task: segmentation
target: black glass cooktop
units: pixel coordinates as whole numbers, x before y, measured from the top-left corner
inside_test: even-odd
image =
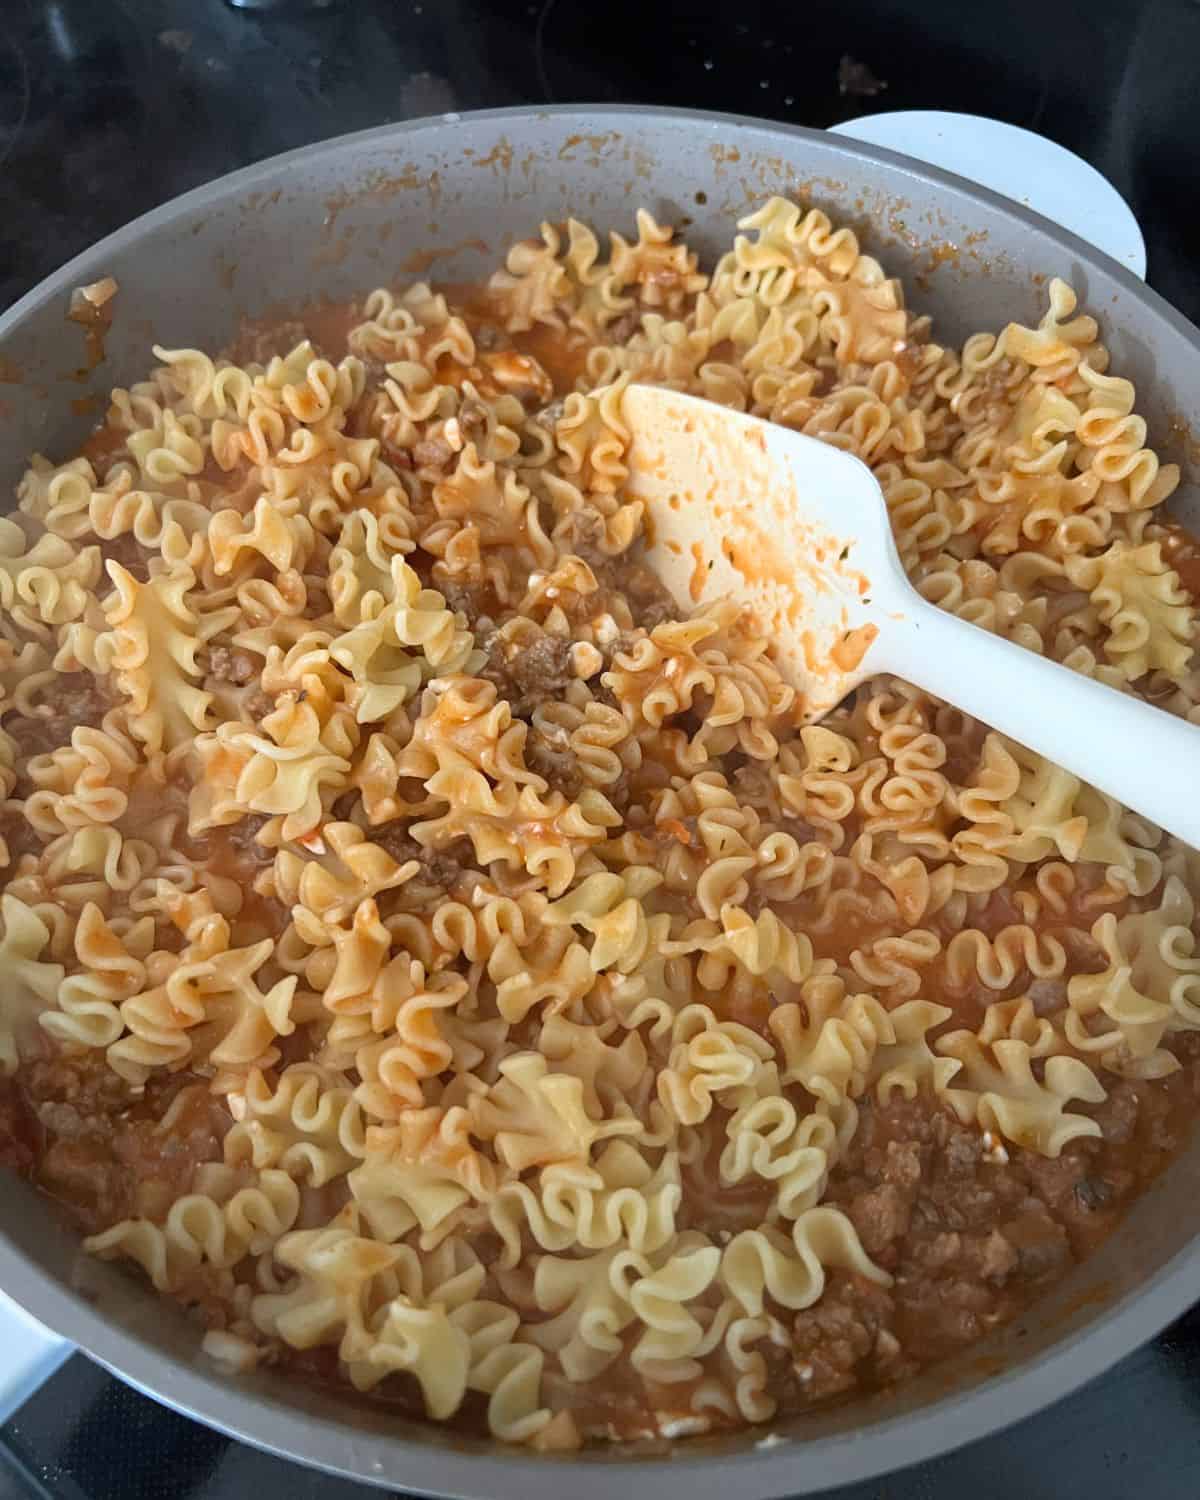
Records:
[[[1200,11],[1198,0],[825,0],[739,0],[735,6],[707,0],[602,0],[331,0],[252,12],[219,0],[0,0],[0,307],[103,234],[178,193],[257,159],[338,133],[415,115],[521,103],[603,101],[710,107],[820,127],[880,109],[935,108],[987,114],[1042,132],[1092,161],[1116,186],[1137,214],[1148,244],[1150,283],[1200,322],[1200,218],[1193,204],[1200,173],[1200,113],[1196,101]],[[842,1500],[1126,1500],[1193,1500],[1200,1495],[1200,1310],[1096,1383],[1012,1430],[891,1479],[836,1492]],[[0,1432],[0,1498],[38,1496],[82,1500],[220,1500],[285,1493],[294,1500],[365,1500],[372,1492],[257,1453],[159,1407],[76,1356]]]
[[[1007,1431],[895,1476],[826,1492],[825,1500],[1194,1500],[1200,1493],[1200,1312],[1198,1308],[1153,1342],[1083,1390]],[[369,1500],[380,1491],[315,1473],[230,1440],[143,1397],[79,1355],[74,1357],[0,1431],[0,1500],[250,1500]]]

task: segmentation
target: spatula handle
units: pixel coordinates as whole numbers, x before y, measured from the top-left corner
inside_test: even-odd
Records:
[[[1136,698],[1121,693],[926,603],[914,595],[900,620],[889,619],[870,664],[910,681],[1039,753],[1190,844],[1200,848],[1200,728]]]

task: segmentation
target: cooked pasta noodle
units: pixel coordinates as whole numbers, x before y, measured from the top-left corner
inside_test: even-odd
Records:
[[[628,498],[621,383],[657,380],[784,423],[862,457],[880,477],[904,565],[926,598],[976,624],[1200,723],[1195,544],[1156,509],[1177,483],[1069,287],[1052,282],[1044,318],[943,348],[850,230],[776,197],[750,216],[714,270],[643,210],[630,240],[570,221],[513,247],[488,288],[378,290],[348,312],[344,343],[249,346],[240,359],[158,347],[152,376],[114,394],[105,424],[77,457],[33,460],[0,532],[0,1068],[4,1156],[77,1209],[95,1255],[134,1262],[160,1292],[200,1310],[214,1359],[338,1370],[356,1387],[538,1449],[763,1421],[834,1393],[895,1381],[1009,1316],[1101,1235],[1182,1130],[1200,1050],[1197,858],[1056,766],[899,681],[871,681],[819,725],[804,727],[758,622],[727,600],[688,612],[641,563],[642,505]]]

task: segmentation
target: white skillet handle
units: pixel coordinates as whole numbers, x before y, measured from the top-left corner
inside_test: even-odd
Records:
[[[1200,847],[1200,728],[1046,659],[930,605],[914,594],[905,600],[901,620],[889,619],[869,660],[871,670],[885,670],[909,680],[1041,754],[1193,846]]]
[[[0,1292],[0,1424],[6,1422],[19,1408],[65,1361],[74,1351],[74,1347],[33,1319],[5,1295]]]

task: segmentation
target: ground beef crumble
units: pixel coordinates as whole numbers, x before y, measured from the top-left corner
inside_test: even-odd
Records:
[[[554,727],[545,731],[535,725],[530,729],[525,746],[525,762],[528,768],[544,778],[551,791],[559,791],[569,800],[576,800],[583,786],[578,759],[565,731]]]
[[[582,559],[599,578],[603,574],[607,575],[611,568],[612,556],[605,546],[606,532],[604,519],[598,511],[588,508],[573,511],[565,517],[556,530],[556,538],[574,555]]]
[[[431,585],[443,596],[448,608],[466,615],[468,622],[472,625],[481,618],[493,616],[500,606],[491,582],[472,582],[445,575],[443,569],[435,568]]]
[[[894,1317],[894,1303],[886,1291],[863,1279],[835,1271],[830,1277],[823,1297],[814,1307],[796,1315],[793,1325],[793,1379],[802,1399],[817,1400],[842,1393],[858,1385],[865,1369],[875,1376],[875,1384],[898,1378],[913,1367],[899,1358],[900,1345],[890,1327]]]
[[[0,1165],[23,1175],[30,1175],[35,1167],[39,1149],[40,1131],[37,1119],[21,1090],[12,1078],[2,1078],[0,1082]]]
[[[99,727],[104,717],[115,701],[103,681],[86,672],[60,674],[55,678],[52,696],[41,706],[46,710],[33,715],[7,714],[3,725],[16,741],[22,757],[31,757],[70,744],[73,730],[78,726]]]
[[[7,857],[7,868],[16,866],[20,859],[29,854],[39,853],[44,843],[24,814],[22,802],[14,800],[0,805],[0,838],[3,842],[3,850]]]
[[[243,706],[247,714],[255,721],[260,721],[268,716],[275,709],[276,701],[271,695],[260,689],[256,689],[245,697]]]
[[[258,675],[259,663],[250,652],[227,646],[217,645],[209,648],[205,657],[201,656],[198,664],[202,673],[222,681],[228,681],[240,686],[249,683]]]
[[[621,345],[628,341],[640,328],[642,320],[642,313],[640,309],[634,308],[622,314],[609,325],[606,330],[606,336],[611,345]]]
[[[264,815],[249,814],[230,824],[211,829],[205,836],[208,868],[217,874],[226,876],[247,884],[252,881],[257,871],[273,862],[276,851],[263,845],[257,836],[270,820]]]
[[[572,642],[568,639],[542,634],[532,644],[514,649],[512,644],[497,633],[480,643],[488,658],[478,674],[494,684],[500,696],[507,701],[516,717],[527,718],[542,702],[561,698],[567,686],[575,677],[570,655]]]
[[[221,1139],[231,1123],[221,1101],[210,1094],[207,1082],[185,1072],[150,1079],[144,1091],[136,1090],[108,1068],[101,1053],[70,1058],[47,1045],[46,1055],[27,1064],[16,1088],[7,1084],[0,1125],[17,1124],[16,1141],[37,1145],[35,1179],[47,1191],[64,1202],[86,1230],[93,1232],[134,1213],[161,1221],[173,1201],[188,1191],[196,1165],[221,1159]],[[162,1130],[158,1124],[174,1104],[170,1130]],[[9,1142],[8,1130],[2,1129],[0,1139]]]
[[[458,884],[465,869],[474,868],[473,850],[465,840],[460,840],[442,850],[431,850],[417,843],[408,832],[408,824],[402,820],[395,820],[368,830],[368,838],[401,864],[414,860],[421,866],[416,881],[421,884],[434,886],[448,892]]]
[[[678,619],[691,611],[681,608],[654,573],[642,563],[627,564],[622,570],[621,584],[636,626],[649,631],[665,621]]]
[[[795,1317],[791,1382],[796,1399],[812,1401],[853,1389],[882,1386],[965,1347],[1010,1318],[1094,1249],[1113,1228],[1123,1207],[1180,1146],[1200,1076],[1193,1046],[1183,1046],[1184,1068],[1166,1087],[1128,1081],[1114,1083],[1105,1102],[1093,1109],[1102,1137],[1072,1141],[1056,1160],[1010,1146],[1006,1153],[987,1152],[981,1133],[925,1099],[894,1098],[885,1105],[863,1099],[858,1131],[832,1174],[826,1199],[848,1213],[870,1258],[894,1277],[887,1290],[843,1271],[831,1275],[819,1304]]]

